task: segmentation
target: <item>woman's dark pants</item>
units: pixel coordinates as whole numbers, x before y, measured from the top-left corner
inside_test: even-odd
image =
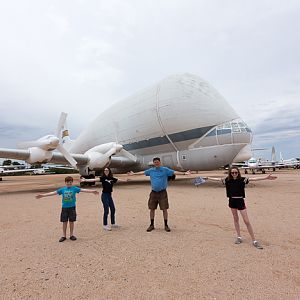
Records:
[[[103,219],[103,225],[107,225],[107,220],[109,212],[109,210],[110,208],[111,224],[115,224],[115,208],[114,203],[112,198],[111,193],[102,193],[101,198],[103,205],[104,210]]]

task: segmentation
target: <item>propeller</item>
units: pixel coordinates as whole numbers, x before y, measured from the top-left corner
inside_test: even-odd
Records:
[[[137,161],[137,157],[132,154],[126,150],[122,147],[122,148],[119,152],[120,155],[124,156],[133,161]]]
[[[67,161],[71,164],[73,168],[77,169],[77,162],[72,156],[62,145],[63,144],[59,144],[56,149],[64,156]]]
[[[56,134],[57,137],[60,136],[62,128],[66,127],[65,126],[67,115],[67,113],[62,112],[59,119],[57,127]]]
[[[45,158],[49,156],[49,152],[54,150],[58,150],[64,157],[72,166],[72,167],[77,168],[77,163],[76,161],[69,152],[65,149],[60,141],[59,136],[62,129],[65,125],[67,114],[63,112],[62,112],[59,119],[56,132],[56,136],[52,135],[48,135],[41,138],[37,140],[33,141],[22,142],[18,143],[18,147],[21,148],[25,149],[32,148],[37,148],[41,149],[45,151]]]

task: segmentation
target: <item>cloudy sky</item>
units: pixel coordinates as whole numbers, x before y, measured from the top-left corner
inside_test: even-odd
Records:
[[[19,140],[31,140],[54,131],[61,111],[69,112],[68,121],[72,139],[76,137],[89,122],[113,103],[157,82],[170,74],[187,72],[195,74],[210,82],[225,98],[252,129],[254,133],[253,147],[264,147],[270,149],[255,155],[270,158],[272,144],[287,158],[300,155],[300,1],[296,0],[150,0],[26,0],[0,0],[0,35],[1,39],[0,56],[0,147],[15,147]]]

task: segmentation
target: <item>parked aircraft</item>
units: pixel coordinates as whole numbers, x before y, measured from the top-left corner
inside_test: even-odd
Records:
[[[253,173],[251,174],[255,174],[256,171],[260,171],[264,174],[266,169],[272,168],[273,170],[274,171],[275,171],[274,166],[267,164],[263,163],[260,159],[257,159],[253,157],[252,157],[247,161],[246,162],[244,166],[242,166],[242,170],[243,168],[246,175],[250,170]]]
[[[5,170],[13,170],[22,169],[26,168],[26,165],[22,164],[18,164],[20,165],[1,165],[0,167]]]
[[[5,175],[19,173],[28,173],[39,174],[43,174],[45,173],[45,169],[43,168],[31,168],[17,169],[5,170],[5,167],[4,169],[2,165],[0,168],[0,175]]]
[[[136,171],[148,168],[154,156],[160,156],[163,165],[179,170],[212,170],[233,162],[246,160],[251,157],[250,144],[252,140],[252,133],[250,129],[220,94],[209,84],[197,76],[188,74],[170,76],[151,87],[140,92],[131,97],[118,102],[102,113],[83,131],[75,141],[70,140],[65,123],[66,119],[66,114],[62,112],[55,135],[48,135],[37,140],[20,144],[23,149],[0,149],[0,157],[26,160],[30,163],[43,162],[69,164],[78,169],[81,175],[89,176],[109,165],[116,172]]]
[[[282,153],[280,151],[280,159],[279,164],[283,166],[284,167],[298,169],[300,168],[300,158],[293,158],[287,159],[283,159]]]
[[[250,158],[245,164],[245,165],[241,167],[245,170],[245,173],[248,173],[248,170],[252,171],[253,175],[258,170],[265,174],[265,169],[272,169],[270,170],[274,171],[277,169],[279,169],[287,167],[300,168],[300,159],[294,158],[287,160],[283,160],[281,152],[280,155],[280,160],[279,162],[276,158],[275,148],[273,145],[271,156],[271,160],[267,160],[257,159],[253,157]]]

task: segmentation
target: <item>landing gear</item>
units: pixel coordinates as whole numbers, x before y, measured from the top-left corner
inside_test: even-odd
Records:
[[[80,182],[80,187],[89,186],[94,186],[95,184],[95,182]],[[88,174],[90,175],[86,175],[79,177],[81,178],[90,179],[94,179],[95,177],[95,175],[93,174]]]

